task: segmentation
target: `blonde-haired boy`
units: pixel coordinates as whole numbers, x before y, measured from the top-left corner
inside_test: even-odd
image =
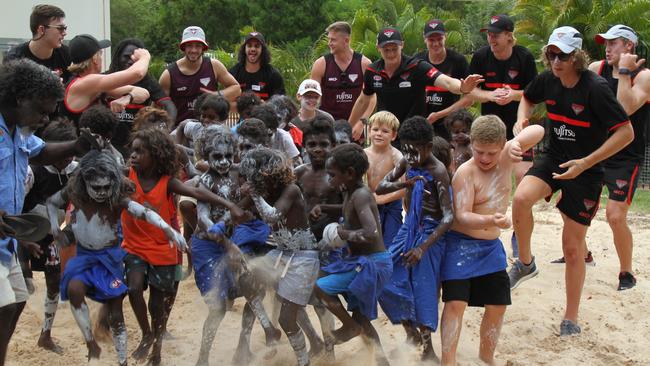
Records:
[[[381,111],[372,115],[369,119],[369,137],[371,145],[364,150],[368,158],[369,164],[369,168],[367,172],[367,183],[370,189],[374,194],[378,206],[384,242],[386,246],[390,246],[394,237],[402,224],[402,198],[404,195],[404,190],[382,195],[378,195],[374,193],[378,185],[387,174],[392,171],[402,157],[402,153],[390,144],[396,139],[400,123],[396,116],[390,112],[386,111]]]

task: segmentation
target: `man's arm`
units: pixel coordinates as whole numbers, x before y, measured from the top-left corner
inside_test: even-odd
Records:
[[[310,78],[319,82],[320,83],[324,75],[326,67],[326,64],[324,56],[320,56],[313,64],[311,70]]]
[[[374,111],[376,106],[377,98],[376,94],[373,94],[371,99],[366,109],[363,113],[361,118],[368,118],[372,115]],[[362,75],[364,74],[367,68],[371,63],[371,60],[364,56],[362,56],[361,67],[362,65]]]
[[[637,74],[634,80],[634,85],[632,85],[632,79],[630,74],[619,74],[617,94],[617,98],[627,114],[630,115],[634,113],[650,100],[650,70],[645,69]],[[628,53],[620,55],[619,65],[619,69],[624,68],[634,72],[645,60],[636,61],[638,56]]]
[[[375,94],[368,95],[362,92],[356,100],[352,110],[349,118],[349,122],[352,128],[352,134],[353,140],[357,141],[360,139],[363,132],[363,124],[360,120],[363,114],[368,109]]]
[[[162,73],[159,79],[159,83],[161,87],[167,96],[171,95],[170,94],[171,84],[171,79],[169,71],[166,68]]]
[[[513,127],[513,131],[515,136],[519,134],[523,129],[529,125],[529,119],[532,114],[535,104],[530,101],[527,98],[523,97],[520,102],[518,107],[517,116],[517,121]]]
[[[230,74],[223,64],[219,60],[211,59],[213,70],[218,82],[224,86],[224,89],[220,91],[225,98],[230,102],[235,102],[236,98],[241,94],[241,88],[239,84],[232,74]],[[218,93],[220,92],[214,91],[212,93]]]
[[[432,112],[426,119],[431,123],[437,123],[435,122],[441,123],[444,118],[453,112],[457,110],[471,106],[474,102],[471,97],[467,96],[463,96],[457,101],[448,107],[440,111]]]
[[[176,120],[177,114],[177,109],[175,105],[171,99],[167,98],[166,99],[162,99],[157,101],[156,103],[166,111],[172,124],[171,126],[167,126],[171,129],[173,126],[174,121]]]
[[[441,73],[435,80],[434,85],[438,87],[444,88],[455,94],[468,94],[472,92],[476,87],[476,86],[484,81],[483,77],[481,75],[475,74],[468,75],[466,79],[457,79],[453,78]]]

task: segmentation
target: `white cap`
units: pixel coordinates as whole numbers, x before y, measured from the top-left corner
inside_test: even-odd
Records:
[[[582,36],[579,31],[572,27],[568,26],[564,26],[555,29],[550,36],[548,41],[547,46],[553,45],[557,47],[564,53],[568,54],[572,52],[577,49],[581,49],[582,45]]]
[[[298,95],[302,96],[306,93],[311,91],[316,93],[320,96],[322,96],[321,87],[318,81],[311,79],[305,79],[300,85],[298,91]]]
[[[179,47],[182,51],[184,49],[184,45],[190,42],[198,42],[203,44],[204,50],[208,49],[208,45],[205,38],[205,34],[202,28],[197,26],[190,26],[185,28],[182,35],[182,40],[179,45]]]
[[[604,44],[606,40],[610,40],[618,38],[624,38],[632,42],[636,45],[638,44],[638,37],[636,33],[632,28],[621,24],[612,26],[606,33],[597,34],[595,37],[595,41],[600,44]]]

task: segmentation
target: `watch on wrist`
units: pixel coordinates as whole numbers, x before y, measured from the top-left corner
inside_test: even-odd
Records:
[[[631,75],[631,70],[627,68],[619,68],[618,72],[620,76],[621,75]]]

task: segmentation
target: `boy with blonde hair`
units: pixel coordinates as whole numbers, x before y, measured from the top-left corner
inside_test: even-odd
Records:
[[[402,223],[402,199],[405,190],[401,190],[387,194],[379,195],[374,192],[381,181],[389,172],[393,170],[402,157],[402,153],[390,143],[395,140],[400,125],[399,121],[395,115],[387,111],[380,111],[371,116],[369,120],[369,136],[371,145],[364,150],[368,158],[369,164],[369,168],[366,175],[366,180],[370,189],[373,193],[378,206],[384,243],[389,246],[400,227]]]
[[[470,135],[472,158],[458,168],[452,180],[453,201],[455,217],[451,230],[447,235],[447,243],[441,267],[441,274],[444,306],[441,323],[442,351],[442,365],[454,365],[464,311],[468,305],[486,307],[480,329],[480,340],[479,359],[488,364],[494,364],[494,353],[507,305],[511,304],[509,279],[506,270],[506,254],[499,238],[501,230],[511,227],[511,219],[506,216],[512,185],[511,175],[516,163],[521,161],[523,152],[527,151],[544,137],[544,128],[538,125],[532,125],[523,130],[512,140],[506,142],[506,125],[496,114],[478,117],[472,124]]]

